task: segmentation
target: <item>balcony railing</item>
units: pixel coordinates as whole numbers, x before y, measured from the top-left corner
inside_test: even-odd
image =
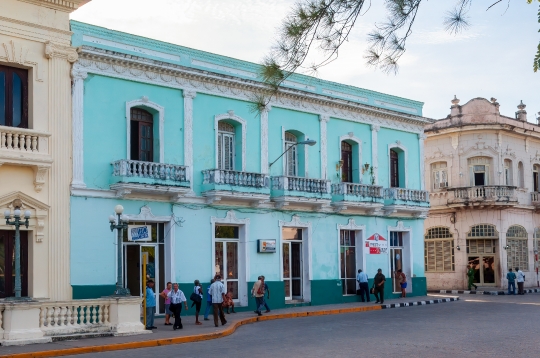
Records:
[[[207,184],[226,185],[259,188],[269,188],[269,176],[265,174],[217,169],[212,169],[210,170],[203,170],[203,184]]]
[[[35,153],[48,154],[48,141],[50,134],[28,129],[0,126],[0,149],[13,152],[22,153],[26,152]]]
[[[119,160],[112,163],[113,165],[113,176],[134,177],[161,180],[168,180],[178,182],[184,182],[188,180],[186,173],[186,167],[179,165],[160,163],[149,162],[130,160]]]
[[[293,191],[310,193],[323,194],[330,194],[330,182],[329,180],[298,177],[286,176],[277,176],[272,178],[272,190],[278,190]]]
[[[515,187],[509,186],[473,186],[475,187],[455,188],[450,188],[449,190],[454,192],[454,200],[493,200],[498,201],[511,200],[515,200]]]
[[[384,188],[384,199],[399,200],[405,201],[424,202],[429,203],[429,191],[411,189],[401,188]]]
[[[540,192],[531,192],[531,201],[533,205],[540,205]]]
[[[383,198],[383,186],[378,186],[361,184],[353,183],[338,183],[336,184],[332,184],[332,194],[337,195],[347,195],[359,197],[370,198]]]

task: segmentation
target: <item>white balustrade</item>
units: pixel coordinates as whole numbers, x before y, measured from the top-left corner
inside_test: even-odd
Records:
[[[90,332],[108,330],[111,322],[109,318],[110,304],[110,300],[105,299],[101,300],[82,300],[59,302],[42,302],[41,305],[39,319],[39,327],[47,336],[64,334],[74,332]]]
[[[50,134],[28,129],[12,127],[0,126],[0,150],[36,153],[48,154],[48,142]]]
[[[514,187],[508,186],[472,186],[474,187],[456,188],[449,188],[448,190],[454,192],[454,200],[502,200],[506,199],[511,200],[515,200],[515,192]]]
[[[332,184],[332,193],[336,195],[348,195],[361,197],[374,198],[383,198],[383,190],[382,186],[378,186],[362,184],[352,183],[338,183],[336,184]]]
[[[304,192],[311,193],[326,194],[330,194],[331,188],[329,180],[298,177],[288,176],[279,176],[275,177],[272,177],[272,190],[284,190]]]
[[[265,174],[246,172],[217,169],[212,169],[210,170],[203,170],[203,184],[232,185],[237,186],[261,188],[269,188],[269,176]]]
[[[187,181],[186,172],[186,167],[184,166],[171,164],[150,162],[130,160],[119,160],[112,163],[113,167],[113,175],[115,176],[134,177],[176,181],[182,182]]]
[[[534,204],[540,204],[540,192],[531,192],[531,202]]]
[[[401,200],[406,201],[425,202],[429,203],[429,191],[411,189],[401,188],[385,188],[384,191],[384,198],[387,199]]]

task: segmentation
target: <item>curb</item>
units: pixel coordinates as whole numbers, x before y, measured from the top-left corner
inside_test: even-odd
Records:
[[[466,294],[487,295],[508,295],[508,293],[507,292],[503,290],[499,291],[483,291],[461,290],[441,290],[439,291],[435,291],[436,293],[447,294]],[[524,289],[524,293],[540,293],[540,289]]]
[[[202,334],[171,338],[165,338],[152,340],[96,346],[70,348],[35,352],[21,353],[6,355],[0,355],[0,358],[6,357],[15,358],[41,358],[104,352],[130,349],[147,348],[168,345],[197,342],[225,337],[230,335],[235,332],[237,328],[243,325],[259,322],[290,318],[295,318],[363,312],[402,307],[408,307],[426,305],[447,302],[458,301],[459,297],[449,298],[392,304],[386,304],[374,306],[346,308],[303,312],[274,314],[263,316],[257,316],[243,319],[229,326],[222,331]]]

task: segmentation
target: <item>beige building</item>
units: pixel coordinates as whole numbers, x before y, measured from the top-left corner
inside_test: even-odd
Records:
[[[56,299],[71,299],[70,277],[69,188],[71,180],[71,64],[78,58],[75,49],[70,46],[72,34],[69,27],[69,13],[90,0],[0,0],[0,208],[2,213],[7,209],[14,210],[12,203],[16,198],[22,201],[22,209],[31,211],[30,227],[21,234],[22,296]],[[13,296],[13,272],[14,229],[0,220],[0,297]]]
[[[453,98],[450,116],[426,127],[425,158],[425,183],[430,192],[431,209],[425,224],[425,267],[428,289],[467,289],[466,269],[469,263],[476,269],[475,282],[480,287],[507,287],[506,273],[509,267],[519,267],[526,275],[525,287],[538,287],[537,263],[535,254],[537,247],[536,237],[540,237],[540,210],[539,183],[540,161],[540,126],[528,122],[524,103],[519,104],[514,117],[501,115],[496,99],[475,98],[463,105],[459,105],[459,99]]]

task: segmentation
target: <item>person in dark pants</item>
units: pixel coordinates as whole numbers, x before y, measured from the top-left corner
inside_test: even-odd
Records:
[[[357,276],[357,280],[359,284],[359,291],[361,299],[361,302],[370,302],[370,296],[368,282],[368,277],[366,273],[365,273],[360,269],[359,268]],[[366,300],[364,297],[365,294]]]
[[[210,287],[209,292],[212,298],[213,314],[215,327],[218,327],[218,317],[221,321],[222,325],[225,325],[227,322],[224,315],[223,308],[223,302],[225,299],[226,290],[223,283],[221,282],[221,278],[220,274],[215,276],[215,281]]]
[[[173,290],[168,293],[168,297],[171,299],[171,303],[170,308],[174,315],[174,321],[173,328],[174,330],[183,328],[180,315],[181,315],[182,306],[182,302],[183,302],[186,310],[188,310],[188,305],[184,293],[178,288],[178,284],[174,282],[173,286]]]
[[[265,277],[263,276],[261,276],[264,283],[264,287],[265,291],[267,294],[267,298],[270,299],[270,292],[267,284],[265,281]],[[263,296],[263,299],[264,305],[266,309],[265,313],[269,313],[271,311],[267,303],[265,298]]]
[[[384,303],[384,291],[385,277],[382,273],[382,269],[378,269],[378,271],[374,278],[374,294],[376,298],[377,301],[374,303]]]

